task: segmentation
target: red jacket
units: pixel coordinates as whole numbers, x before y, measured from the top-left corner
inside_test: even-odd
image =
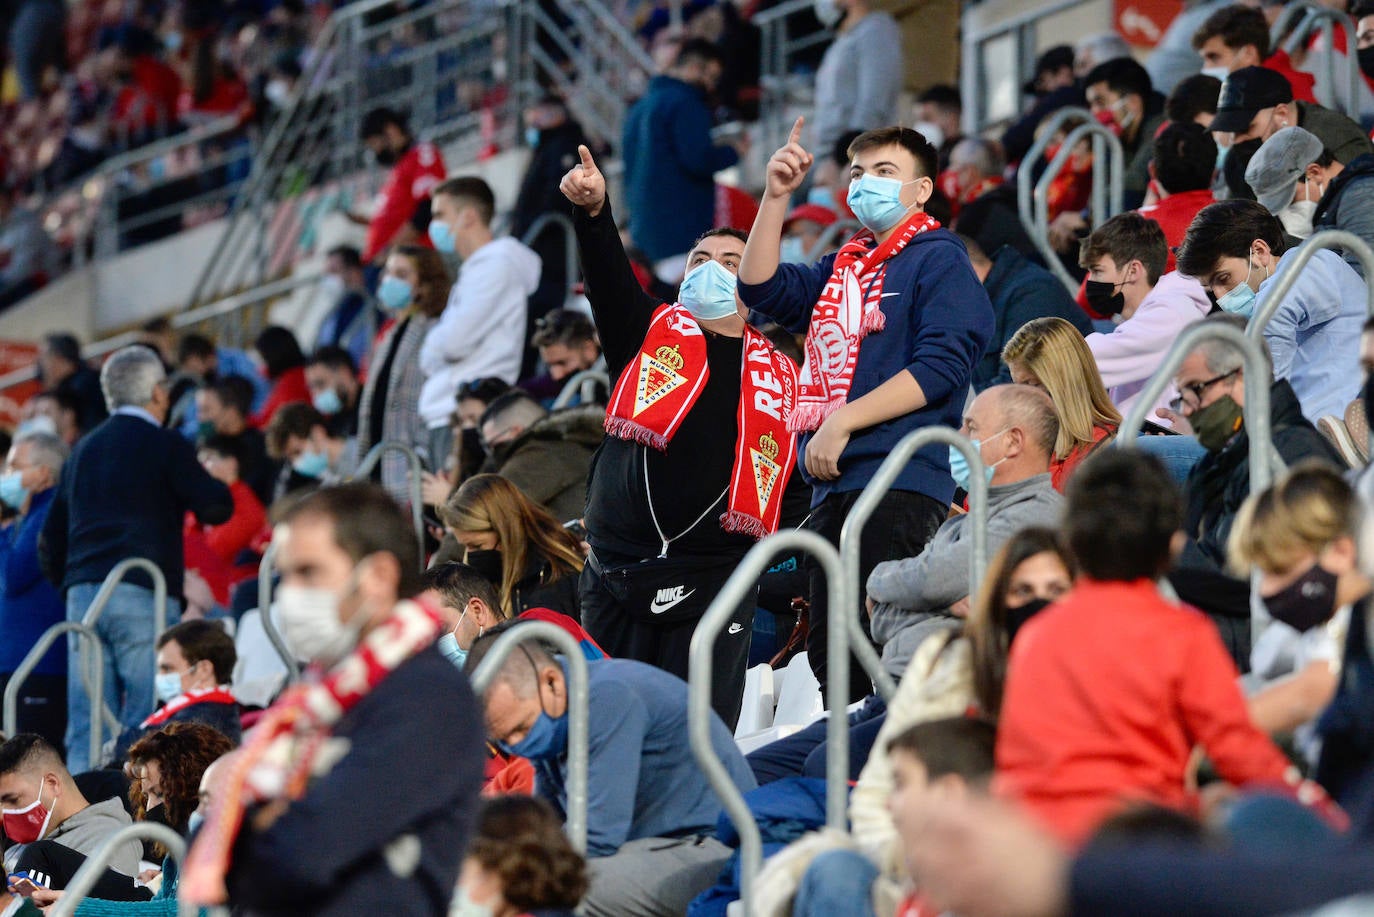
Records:
[[[1183,809],[1196,802],[1184,784],[1192,747],[1201,744],[1223,778],[1238,786],[1254,781],[1285,782],[1290,764],[1266,735],[1253,725],[1237,682],[1238,673],[1210,620],[1194,610],[1167,602],[1150,581],[1106,582],[1081,579],[1072,592],[1024,626],[1011,650],[996,748],[996,790],[1021,801],[1045,826],[1068,843],[1078,844],[1127,801],[1147,801]]]
[[[1117,432],[1117,425],[1098,425],[1093,428],[1093,442],[1081,444],[1062,459],[1056,457],[1051,459],[1049,468],[1054,489],[1062,493],[1070,476],[1085,459],[1094,453]]]
[[[390,244],[398,232],[412,217],[419,203],[429,197],[432,190],[446,178],[446,168],[439,150],[433,143],[419,142],[411,146],[392,169],[378,196],[378,203],[367,229],[363,262],[370,263]],[[429,246],[427,235],[421,244]]]
[[[279,408],[287,404],[300,402],[310,403],[312,399],[303,367],[295,367],[286,371],[274,382],[266,400],[261,408],[249,421],[251,425],[259,429],[265,429]]]
[[[1165,273],[1175,270],[1175,260],[1174,249],[1183,242],[1187,229],[1200,210],[1216,201],[1210,188],[1171,194],[1154,204],[1140,208],[1138,212],[1143,216],[1159,224],[1166,238],[1168,253]]]

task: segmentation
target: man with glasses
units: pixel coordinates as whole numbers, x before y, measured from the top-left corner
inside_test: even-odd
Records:
[[[1250,583],[1227,573],[1227,541],[1239,510],[1250,492],[1249,443],[1245,414],[1245,373],[1242,350],[1227,341],[1207,340],[1187,355],[1174,376],[1179,395],[1170,406],[1187,422],[1206,452],[1193,468],[1185,485],[1187,543],[1170,579],[1181,599],[1207,612],[1212,617],[1242,672],[1250,666]],[[1273,381],[1270,367],[1266,362],[1264,383],[1270,388],[1271,443],[1287,466],[1313,458],[1342,468],[1338,454],[1305,416],[1292,386],[1285,380]],[[1219,314],[1206,320],[1244,329],[1244,319]]]

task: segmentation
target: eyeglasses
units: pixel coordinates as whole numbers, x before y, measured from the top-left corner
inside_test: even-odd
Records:
[[[1235,376],[1241,371],[1240,367],[1207,380],[1180,386],[1180,396],[1171,400],[1170,407],[1176,413],[1180,413],[1185,406],[1191,409],[1197,409],[1206,390],[1216,384]]]

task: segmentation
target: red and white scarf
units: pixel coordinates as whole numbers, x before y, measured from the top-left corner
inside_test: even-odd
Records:
[[[829,278],[812,312],[805,345],[805,360],[800,377],[796,409],[788,417],[788,429],[796,432],[815,431],[828,416],[845,404],[852,384],[861,339],[870,333],[883,330],[886,318],[880,309],[887,263],[917,235],[938,228],[941,224],[924,212],[915,212],[884,242],[878,245],[871,230],[862,230],[839,249]]]
[[[194,705],[204,703],[212,703],[237,706],[237,699],[221,685],[211,688],[188,691],[174,698],[142,722],[139,729],[147,729],[162,725],[170,720],[174,715]]]
[[[761,538],[777,530],[783,492],[795,462],[795,437],[787,430],[786,419],[794,406],[797,389],[797,369],[793,361],[775,350],[766,337],[746,324],[744,334],[737,436],[733,469],[726,511],[720,518],[722,529]],[[704,333],[686,307],[665,304],[655,311],[638,356],[623,369],[610,399],[604,428],[610,435],[664,451],[705,387],[710,372]]]
[[[326,748],[333,727],[341,718],[402,663],[434,643],[443,626],[438,615],[416,602],[400,601],[386,620],[371,631],[353,652],[327,672],[312,667],[305,681],[287,691],[267,712],[245,738],[243,747],[233,754],[232,764],[188,855],[177,890],[180,899],[202,906],[222,905],[228,897],[224,879],[230,864],[230,854],[248,806],[275,800],[290,802],[302,797],[311,778],[327,773],[342,757],[339,748]]]

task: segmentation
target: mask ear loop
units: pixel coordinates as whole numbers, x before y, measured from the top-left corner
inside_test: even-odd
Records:
[[[539,681],[539,670],[531,654],[524,644],[523,642],[518,645],[531,667],[535,679],[536,693],[540,703],[541,713],[552,718],[545,706]]]

